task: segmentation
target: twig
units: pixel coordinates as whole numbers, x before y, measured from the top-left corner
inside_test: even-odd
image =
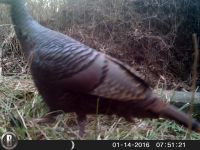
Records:
[[[97,139],[97,135],[98,125],[98,120],[99,116],[98,118],[99,110],[99,102],[100,98],[97,98],[96,112],[96,116],[95,129],[95,139]]]
[[[187,138],[191,139],[192,125],[192,113],[194,108],[193,107],[195,95],[195,83],[197,75],[197,68],[198,66],[199,52],[198,44],[197,35],[195,34],[192,35],[193,40],[194,50],[195,51],[194,62],[192,70],[192,95],[190,104],[189,115],[190,119],[189,117],[189,132]]]
[[[15,26],[12,24],[1,24],[0,27],[9,26]]]

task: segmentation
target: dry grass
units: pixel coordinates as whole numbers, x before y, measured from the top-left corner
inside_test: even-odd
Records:
[[[28,5],[35,19],[39,21],[42,24],[55,30],[58,30],[96,49],[113,56],[134,67],[139,72],[144,75],[144,79],[154,86],[157,84],[157,79],[161,77],[162,74],[168,82],[166,84],[167,88],[185,89],[190,90],[189,86],[191,82],[190,74],[193,61],[193,51],[192,46],[191,29],[197,32],[198,22],[198,14],[192,11],[190,17],[187,12],[191,9],[195,11],[198,4],[198,0],[194,0],[194,3],[189,3],[189,0],[181,1],[177,0],[171,1],[167,1],[163,0],[159,1],[145,0],[94,0],[49,0],[47,3],[47,0],[29,0]],[[4,24],[10,24],[9,14],[5,6],[1,6],[3,12],[0,18],[2,26],[0,28],[1,32],[6,32]],[[13,60],[12,66],[18,65],[19,61]],[[22,66],[17,66],[17,71],[21,73],[19,68]],[[10,69],[4,69],[4,71],[10,73]],[[22,62],[19,64],[23,66],[26,64]],[[4,37],[0,42],[1,43],[6,37]],[[192,18],[197,17],[197,21]],[[3,50],[8,51],[8,47]],[[18,59],[22,60],[21,55]],[[18,62],[14,65],[14,61]]]
[[[1,109],[0,110],[0,135],[7,131],[11,131],[16,133],[20,139],[84,139],[88,139],[92,140],[97,139],[111,139],[120,140],[127,139],[131,140],[140,139],[144,140],[161,139],[185,139],[186,137],[187,130],[184,128],[171,121],[167,121],[163,119],[155,120],[143,119],[135,119],[135,123],[131,123],[126,121],[122,118],[115,116],[90,115],[88,117],[85,136],[83,138],[79,137],[78,132],[78,128],[75,114],[65,114],[59,115],[54,123],[49,124],[37,124],[32,121],[33,118],[38,118],[44,116],[48,111],[48,109],[35,89],[32,81],[29,76],[21,76],[20,78],[12,77],[2,78],[1,76],[0,83],[0,105]],[[194,132],[193,132],[191,136],[193,140],[194,139],[200,139],[200,135]]]

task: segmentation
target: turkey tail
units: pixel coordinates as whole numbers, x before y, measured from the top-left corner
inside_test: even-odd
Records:
[[[185,127],[189,128],[190,126],[191,125],[193,131],[200,132],[200,123],[197,121],[193,119],[191,124],[190,119],[189,115],[186,114],[182,112],[177,110],[177,108],[174,108],[176,107],[170,105],[166,105],[161,111],[160,109],[160,113],[159,111],[161,117],[162,117],[174,120],[180,124],[185,126]]]

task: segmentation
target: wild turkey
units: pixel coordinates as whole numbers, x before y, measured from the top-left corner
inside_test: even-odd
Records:
[[[21,43],[26,57],[29,61],[32,75],[36,86],[39,92],[49,107],[51,111],[62,110],[67,113],[70,112],[76,112],[80,128],[80,134],[83,135],[84,123],[87,114],[92,114],[96,113],[97,100],[99,102],[98,107],[98,113],[109,115],[115,114],[130,120],[134,117],[138,117],[145,118],[145,117],[154,118],[162,117],[174,120],[188,128],[189,126],[189,117],[184,113],[179,111],[174,107],[165,103],[155,96],[147,83],[140,78],[133,69],[118,60],[95,50],[61,33],[46,28],[38,23],[30,16],[25,7],[23,0],[0,0],[0,1],[11,5],[11,16],[17,36]],[[192,129],[196,131],[200,132],[200,124],[194,120],[192,122]]]

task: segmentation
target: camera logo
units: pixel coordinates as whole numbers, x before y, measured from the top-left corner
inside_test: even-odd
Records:
[[[13,133],[11,132],[7,132],[3,134],[1,138],[1,144],[3,148],[7,150],[11,150],[15,148],[17,146],[18,142],[17,136]]]

